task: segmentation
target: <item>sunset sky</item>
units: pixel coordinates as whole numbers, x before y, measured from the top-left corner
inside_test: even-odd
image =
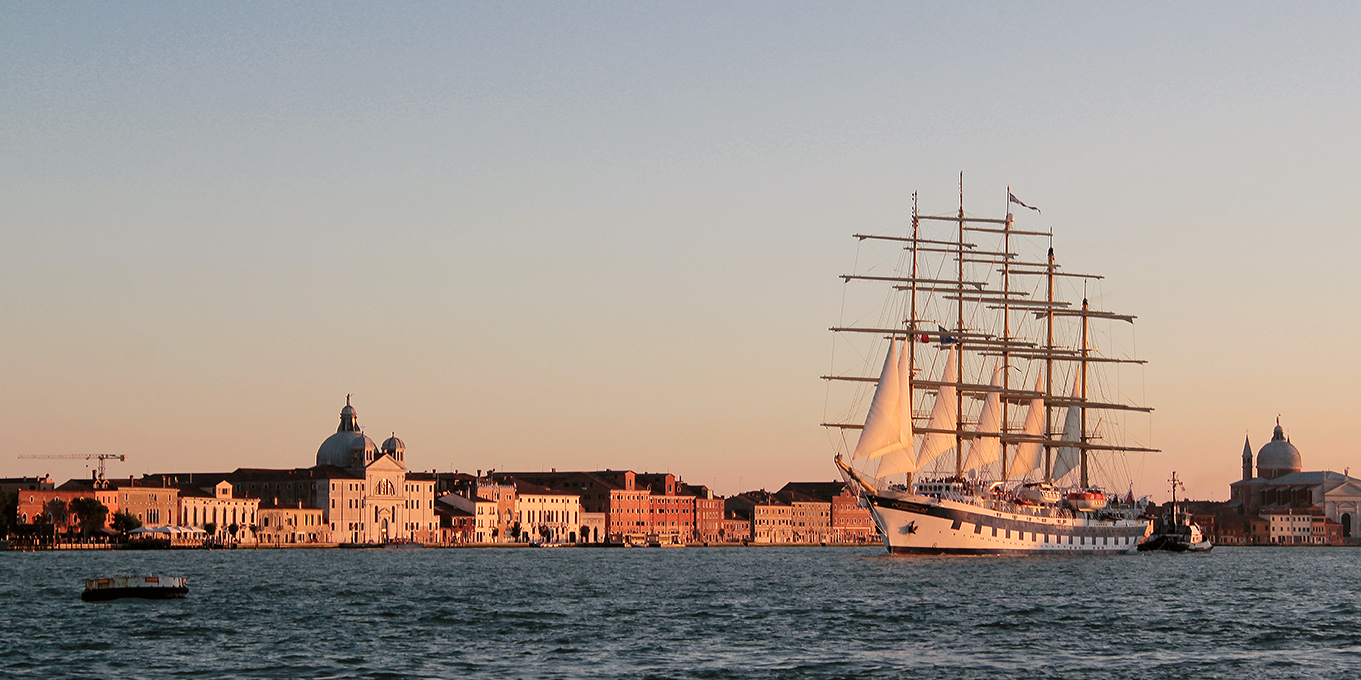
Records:
[[[0,414],[6,436],[0,475],[88,476],[82,461],[18,460],[20,454],[123,453],[110,475],[311,465],[350,393],[365,431],[378,442],[395,430],[414,469],[628,469],[674,472],[724,493],[836,476],[821,422],[831,335],[859,232],[901,232],[917,190],[925,212],[953,210],[963,171],[968,212],[1000,217],[1007,188],[1044,211],[1027,225],[1055,231],[1055,248],[1069,268],[1102,274],[1105,305],[1134,315],[1157,454],[1142,459],[1134,488],[1162,500],[1173,468],[1195,498],[1227,499],[1246,434],[1255,449],[1268,442],[1277,413],[1308,468],[1361,471],[1352,419],[1361,382],[1361,202],[1361,8],[1354,4],[752,3],[172,4],[7,3],[0,11]]]

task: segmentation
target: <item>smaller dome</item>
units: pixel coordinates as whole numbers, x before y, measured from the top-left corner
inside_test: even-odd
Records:
[[[342,409],[341,414],[343,416],[352,416],[356,415],[356,411],[347,401],[347,405]]]
[[[405,448],[404,443],[394,434],[384,441],[381,446],[381,452],[385,454],[390,454],[396,457],[404,452]]]

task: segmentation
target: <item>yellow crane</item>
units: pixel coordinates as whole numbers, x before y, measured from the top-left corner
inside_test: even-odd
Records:
[[[117,460],[121,462],[126,461],[126,455],[122,454],[70,454],[66,455],[19,455],[18,458],[23,459],[81,459],[85,460],[94,459],[98,459],[98,477],[101,481],[105,479],[105,464],[106,460]]]

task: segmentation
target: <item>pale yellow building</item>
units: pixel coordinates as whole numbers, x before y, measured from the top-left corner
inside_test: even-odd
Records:
[[[324,543],[328,533],[322,509],[299,503],[291,505],[277,506],[272,503],[263,503],[259,509],[259,543],[268,546],[294,546]]]
[[[515,480],[516,509],[515,514],[520,533],[519,542],[553,543],[576,542],[580,528],[581,503],[579,495],[551,489],[520,480]]]
[[[210,525],[214,528],[209,538],[216,541],[249,544],[256,542],[255,530],[257,526],[260,500],[236,493],[231,483],[223,479],[208,490],[184,483],[177,488],[179,501],[178,516],[174,523],[182,527],[193,527],[205,529]],[[237,528],[235,535],[231,533],[232,526]]]

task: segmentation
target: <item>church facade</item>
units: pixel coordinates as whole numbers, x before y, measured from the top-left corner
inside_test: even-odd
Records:
[[[362,430],[348,396],[336,432],[323,441],[316,454],[316,465],[310,468],[282,469],[240,469],[228,476],[232,484],[240,492],[263,500],[275,506],[297,504],[321,510],[323,542],[356,544],[403,542],[430,543],[439,541],[439,521],[434,509],[435,479],[434,474],[409,471],[405,464],[405,444],[394,435],[378,446]]]
[[[1320,524],[1335,523],[1340,526],[1340,536],[1343,541],[1354,541],[1361,537],[1361,481],[1344,474],[1331,471],[1303,471],[1301,454],[1285,434],[1278,421],[1271,440],[1257,452],[1255,476],[1253,452],[1246,438],[1242,455],[1242,478],[1230,485],[1230,505],[1237,507],[1239,514],[1258,516],[1265,520],[1268,526],[1283,528],[1271,530],[1269,540],[1273,543],[1321,543],[1319,529],[1307,530],[1302,526],[1297,528],[1287,518],[1308,515],[1322,516]]]

